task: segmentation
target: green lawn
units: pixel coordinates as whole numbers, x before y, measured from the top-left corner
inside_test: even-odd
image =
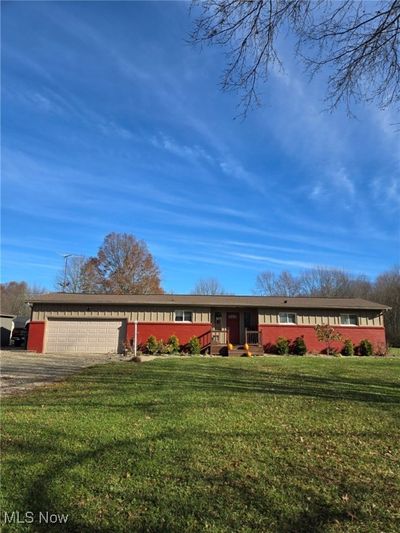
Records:
[[[308,532],[396,532],[400,526],[399,467],[400,359],[282,357],[242,358],[162,358],[142,364],[117,363],[91,368],[63,383],[22,396],[2,399],[2,511],[68,513],[69,519],[65,526],[24,525],[3,527],[2,531],[39,531],[43,530],[85,532],[153,531],[166,532],[217,531]]]

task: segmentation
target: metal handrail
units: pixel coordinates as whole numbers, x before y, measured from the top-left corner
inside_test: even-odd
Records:
[[[245,334],[246,344],[253,345],[260,345],[261,343],[261,332],[257,330],[253,330],[255,331],[245,329]]]

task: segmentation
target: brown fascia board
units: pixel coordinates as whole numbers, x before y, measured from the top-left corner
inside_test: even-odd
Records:
[[[155,294],[135,295],[89,294],[49,293],[50,294],[33,295],[27,302],[31,304],[71,304],[94,305],[98,304],[117,305],[183,305],[215,307],[267,307],[290,308],[331,309],[355,309],[378,310],[389,310],[388,306],[358,298],[339,298],[291,297],[258,296],[199,295]]]

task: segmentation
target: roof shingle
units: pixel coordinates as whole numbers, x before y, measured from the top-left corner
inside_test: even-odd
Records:
[[[254,296],[200,295],[156,294],[135,295],[90,294],[51,293],[47,294],[34,295],[29,299],[29,303],[54,304],[75,304],[92,305],[97,304],[120,305],[189,305],[213,307],[255,307],[304,308],[325,309],[329,308],[336,309],[360,309],[381,310],[390,309],[388,306],[358,298],[326,298],[304,297]]]

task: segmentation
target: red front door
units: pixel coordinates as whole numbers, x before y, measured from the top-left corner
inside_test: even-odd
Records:
[[[229,330],[229,342],[233,344],[239,344],[240,342],[240,332],[239,313],[237,312],[228,312],[227,315],[227,326]]]

